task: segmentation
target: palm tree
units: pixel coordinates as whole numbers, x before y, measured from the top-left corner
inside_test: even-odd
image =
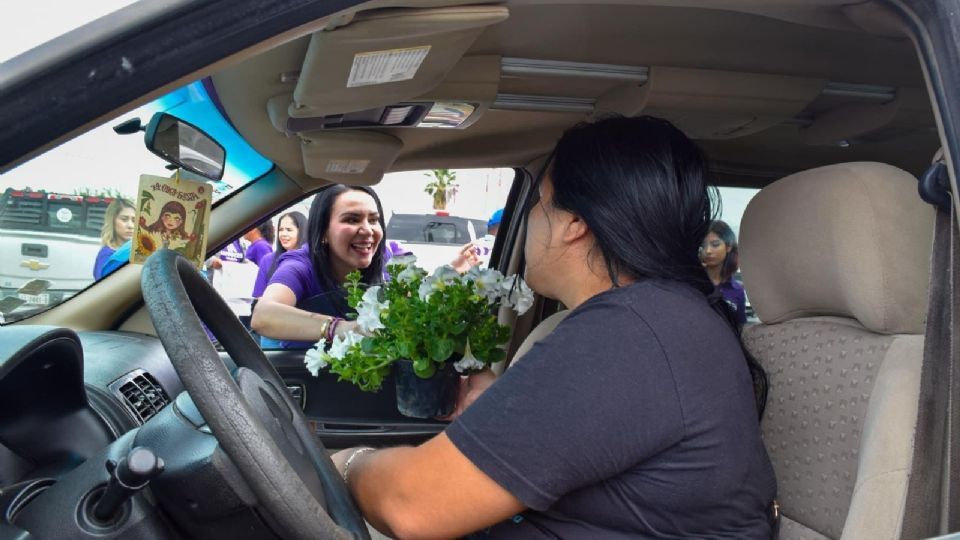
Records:
[[[424,191],[433,198],[433,208],[437,210],[445,210],[447,203],[451,201],[457,192],[459,185],[455,182],[456,178],[456,173],[447,169],[435,169],[430,173],[425,173],[425,176],[432,179],[426,186]]]

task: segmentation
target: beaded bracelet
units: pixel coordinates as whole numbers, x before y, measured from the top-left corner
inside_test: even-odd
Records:
[[[325,337],[328,342],[332,342],[336,334],[336,329],[338,325],[343,319],[336,317],[332,317],[329,322],[325,333]]]

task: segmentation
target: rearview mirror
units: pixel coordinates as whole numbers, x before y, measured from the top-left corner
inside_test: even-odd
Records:
[[[213,180],[220,180],[223,175],[225,163],[225,149],[217,141],[195,126],[178,118],[165,113],[156,113],[146,127],[145,144],[149,150],[163,159],[182,168]]]

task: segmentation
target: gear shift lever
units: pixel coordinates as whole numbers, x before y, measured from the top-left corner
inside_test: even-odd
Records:
[[[164,461],[156,456],[153,451],[145,447],[135,447],[123,458],[116,462],[110,459],[106,463],[106,467],[110,475],[110,479],[104,492],[93,508],[93,516],[100,522],[110,522],[126,501],[135,494],[147,486],[151,480],[160,474],[164,468]]]

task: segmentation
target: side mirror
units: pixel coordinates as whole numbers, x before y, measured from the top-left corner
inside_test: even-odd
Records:
[[[213,180],[220,180],[224,172],[226,153],[224,147],[200,129],[185,121],[165,113],[156,113],[150,121],[146,129],[145,138],[146,147],[153,153],[165,160],[187,170]]]

